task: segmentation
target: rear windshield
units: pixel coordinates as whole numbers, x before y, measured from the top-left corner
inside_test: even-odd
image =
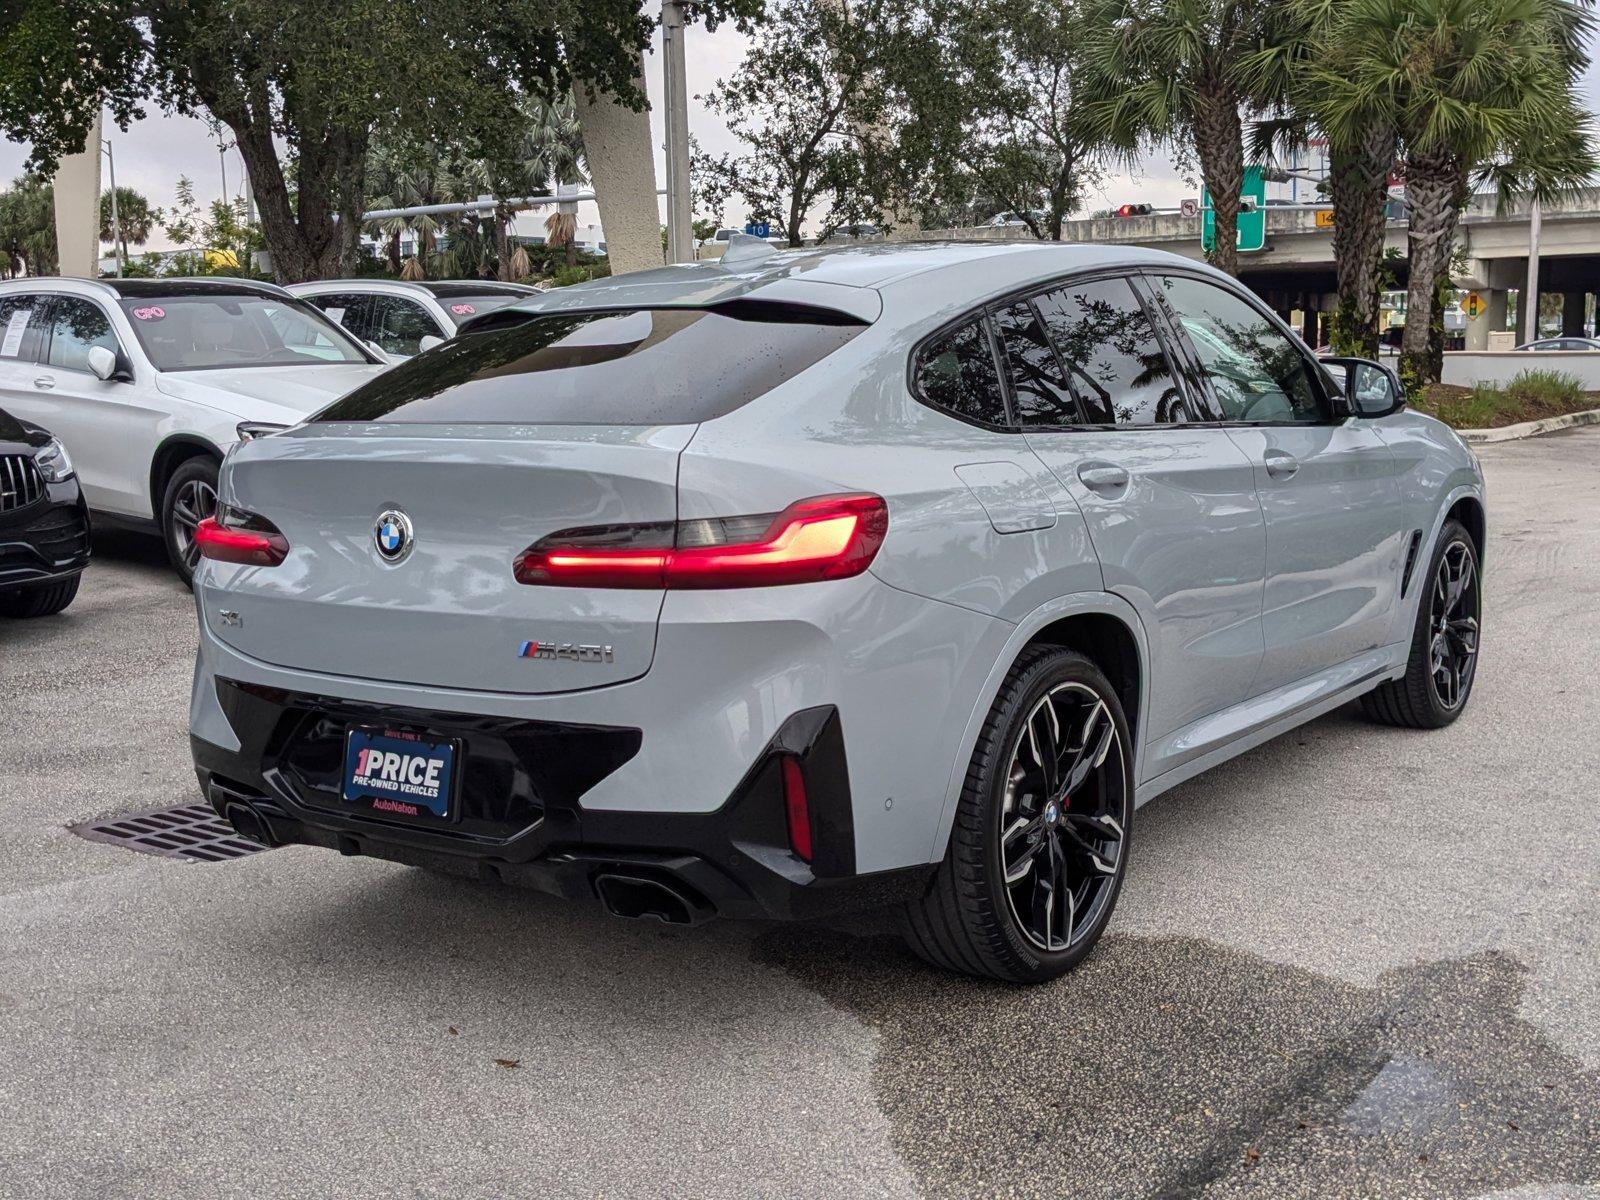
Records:
[[[709,309],[631,309],[532,315],[526,320],[503,326],[510,313],[490,318],[493,329],[467,333],[376,378],[320,413],[317,420],[366,422],[642,425],[696,423],[727,414],[809,367],[853,338],[865,326],[845,316],[828,311],[746,302]]]
[[[210,369],[339,363],[364,365],[370,362],[349,337],[318,310],[300,301],[253,294],[216,293],[130,298],[120,302],[151,364],[159,371],[184,371]]]

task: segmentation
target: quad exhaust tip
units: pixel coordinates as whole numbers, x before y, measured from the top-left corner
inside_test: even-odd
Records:
[[[225,806],[223,816],[240,836],[270,848],[277,845],[266,822],[255,810],[245,803],[235,801]]]
[[[658,921],[667,924],[690,926],[701,923],[712,915],[708,907],[686,890],[664,880],[647,876],[606,871],[594,876],[594,886],[607,911],[615,916],[633,919]]]

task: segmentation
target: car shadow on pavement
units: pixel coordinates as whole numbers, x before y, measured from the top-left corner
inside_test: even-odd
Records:
[[[1490,953],[1390,970],[1374,989],[1356,987],[1197,939],[1109,936],[1074,973],[1052,985],[1023,990],[929,971],[894,939],[813,928],[772,931],[758,941],[757,955],[871,1025],[882,1037],[873,1077],[880,1106],[893,1122],[895,1147],[930,1197],[975,1195],[1360,1197],[1469,1195],[1501,1185],[1600,1180],[1600,1083],[1517,1015],[1525,972],[1510,955]]]

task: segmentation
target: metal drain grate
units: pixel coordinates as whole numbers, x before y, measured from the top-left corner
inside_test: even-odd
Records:
[[[214,862],[238,858],[267,849],[264,845],[241,837],[206,804],[190,804],[159,809],[72,826],[71,830],[86,839],[120,845],[138,851],[175,858]]]

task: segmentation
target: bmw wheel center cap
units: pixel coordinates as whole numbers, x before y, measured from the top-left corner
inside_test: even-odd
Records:
[[[373,532],[375,547],[380,557],[386,562],[395,563],[403,559],[411,550],[414,539],[412,524],[406,514],[396,509],[389,509],[379,514],[375,522]]]

